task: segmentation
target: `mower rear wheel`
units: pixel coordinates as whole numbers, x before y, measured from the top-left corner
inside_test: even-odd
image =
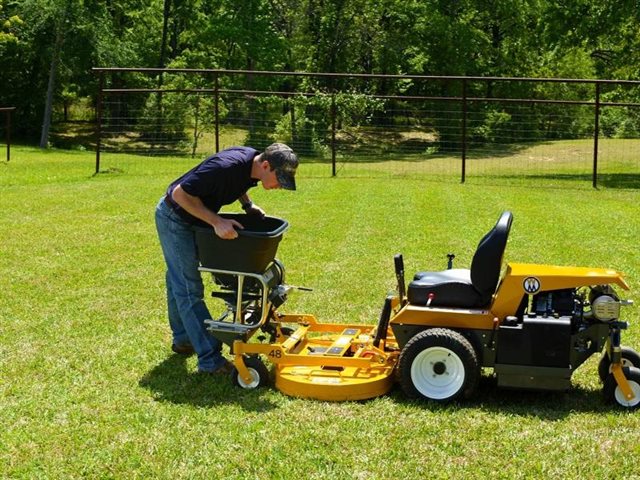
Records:
[[[631,367],[640,368],[640,353],[629,347],[621,347],[622,367]],[[598,366],[598,375],[603,383],[611,372],[611,360],[606,352],[602,356]]]
[[[640,407],[640,369],[633,367],[624,367],[623,372],[636,398],[629,400],[625,397],[612,374],[608,375],[604,383],[603,391],[606,402],[616,403],[620,406],[631,410]]]
[[[461,398],[468,398],[476,388],[480,375],[480,368],[477,354],[471,343],[459,333],[452,330],[441,328],[435,328],[422,331],[409,340],[401,352],[399,359],[399,377],[400,383],[406,395],[412,398],[421,398],[443,403],[449,402]]]
[[[252,355],[244,358],[244,362],[251,375],[252,379],[249,383],[245,382],[241,377],[236,367],[234,367],[231,374],[232,381],[235,386],[238,386],[244,389],[254,389],[265,386],[269,383],[269,371],[259,356]]]

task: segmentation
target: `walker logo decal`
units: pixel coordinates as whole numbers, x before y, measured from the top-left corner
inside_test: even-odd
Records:
[[[530,294],[534,294],[538,292],[539,291],[541,286],[540,283],[539,279],[535,277],[527,277],[523,282],[523,287],[526,292]]]

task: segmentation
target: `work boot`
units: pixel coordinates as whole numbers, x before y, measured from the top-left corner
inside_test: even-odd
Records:
[[[171,347],[172,351],[177,354],[182,356],[186,356],[187,357],[193,355],[195,352],[192,345],[188,343],[181,344],[177,344],[173,343]]]
[[[229,375],[233,371],[234,367],[231,362],[225,360],[224,364],[216,369],[211,371],[207,370],[203,370],[199,369],[198,372],[199,374],[203,374],[215,376],[225,376]]]

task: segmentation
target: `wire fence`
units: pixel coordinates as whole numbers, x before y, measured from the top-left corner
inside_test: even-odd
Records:
[[[103,152],[199,159],[223,148],[244,143],[260,149],[277,140],[290,144],[303,160],[308,175],[429,177],[437,180],[468,181],[487,179],[554,181],[565,179],[582,179],[596,187],[599,180],[613,176],[640,187],[640,105],[640,82],[603,80],[356,75],[208,70],[94,69],[100,77],[97,127],[96,172],[100,172]]]

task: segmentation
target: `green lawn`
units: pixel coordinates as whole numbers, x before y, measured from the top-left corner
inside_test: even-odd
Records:
[[[153,223],[153,210],[167,183],[195,161],[105,156],[106,172],[93,176],[94,156],[89,152],[42,151],[14,146],[10,163],[0,161],[0,404],[0,478],[318,478],[391,479],[414,478],[640,478],[640,412],[627,413],[603,404],[595,357],[574,374],[572,391],[562,395],[497,390],[487,371],[475,398],[463,404],[446,406],[411,402],[397,389],[386,397],[364,402],[334,403],[292,399],[273,389],[246,392],[232,387],[229,381],[198,377],[194,357],[185,361],[172,354],[164,304],[163,265]],[[624,296],[640,301],[639,192],[614,183],[597,190],[584,187],[584,179],[565,178],[559,187],[546,188],[534,180],[511,186],[474,183],[438,182],[424,176],[395,176],[364,178],[330,177],[328,165],[305,165],[303,158],[297,192],[252,191],[256,203],[292,224],[278,249],[290,283],[314,288],[312,293],[293,293],[281,311],[315,314],[321,321],[375,323],[387,291],[394,289],[393,254],[403,252],[408,276],[418,269],[445,269],[447,252],[456,252],[456,267],[467,267],[478,241],[506,208],[513,211],[515,220],[505,258],[510,261],[608,267],[624,271],[632,290]],[[639,307],[623,310],[632,327],[624,333],[623,343],[640,350]]]

